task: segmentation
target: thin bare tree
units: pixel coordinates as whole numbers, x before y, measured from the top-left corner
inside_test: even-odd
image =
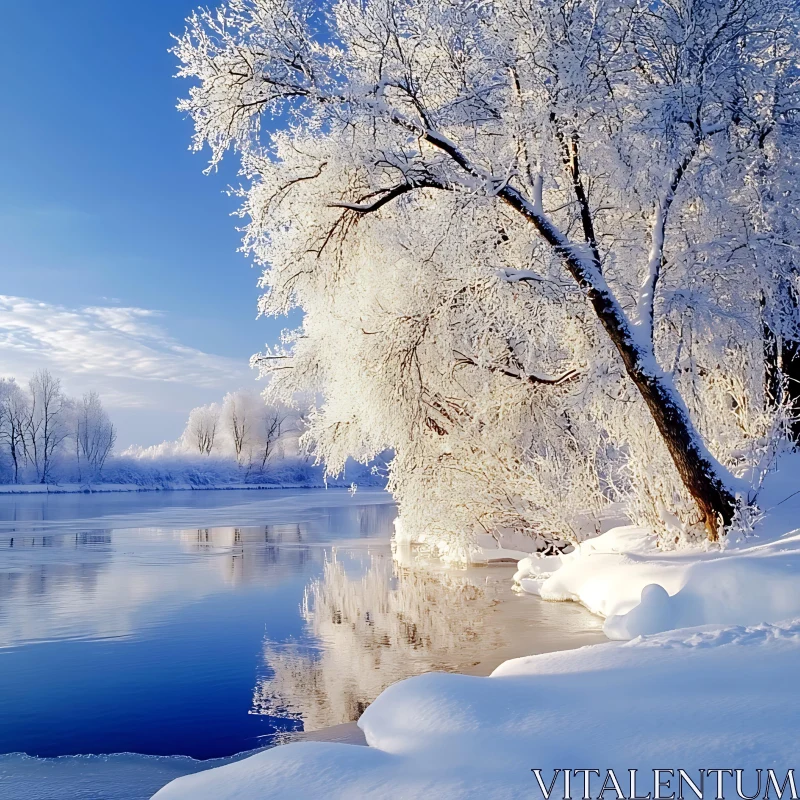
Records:
[[[117,435],[115,429],[102,405],[99,395],[92,391],[85,394],[76,405],[74,420],[75,421],[74,434],[76,445],[76,456],[79,472],[85,464],[90,474],[98,474],[102,469],[115,444]]]
[[[69,434],[68,417],[70,403],[61,390],[61,382],[45,369],[35,373],[29,383],[31,401],[26,424],[26,443],[28,456],[34,464],[40,483],[45,484],[51,480],[55,454]]]
[[[262,431],[261,432],[261,469],[264,470],[268,461],[273,454],[276,446],[280,439],[282,434],[282,427],[288,415],[286,411],[278,407],[266,407],[263,414],[261,422]]]
[[[25,445],[25,436],[26,424],[29,417],[29,405],[28,400],[22,388],[13,379],[0,381],[0,442],[7,447],[11,459],[14,483],[19,483],[20,471],[27,463],[27,457]]]

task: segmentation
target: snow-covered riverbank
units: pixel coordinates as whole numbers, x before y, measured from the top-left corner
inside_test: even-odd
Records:
[[[44,484],[38,483],[0,484],[0,495],[108,493],[154,491],[284,489],[350,488],[354,485],[382,489],[386,480],[381,476],[375,475],[367,468],[354,465],[341,476],[326,478],[322,467],[303,463],[290,463],[263,474],[249,475],[229,465],[227,470],[212,462],[210,469],[203,463],[198,468],[195,464],[137,465],[137,469],[116,467],[100,480],[86,481],[63,481]]]
[[[662,797],[677,791],[677,770],[682,768],[695,783],[705,779],[705,797],[715,796],[716,775],[699,775],[706,769],[743,769],[747,795],[755,795],[756,768],[774,769],[780,783],[796,760],[796,737],[789,732],[800,729],[800,688],[793,676],[800,653],[800,621],[778,625],[708,627],[643,637],[624,644],[613,643],[507,661],[488,678],[432,673],[394,684],[367,709],[359,723],[371,747],[324,743],[290,744],[221,768],[182,777],[155,794],[156,800],[260,800],[295,797],[360,798],[477,798],[542,797],[532,769],[540,769],[546,788],[558,769],[598,769],[602,777],[590,773],[590,796],[596,798],[608,769],[627,782],[629,769],[640,769],[640,794],[653,793],[652,769],[674,770],[670,788],[662,790]],[[725,797],[735,797],[733,776],[723,774]],[[583,775],[572,775],[573,797],[582,796]],[[558,774],[553,797],[563,797],[563,773]],[[767,776],[765,771],[760,792],[763,797]],[[611,787],[606,797],[617,796]],[[686,797],[696,796],[684,787]]]
[[[627,778],[629,769],[642,770],[641,794],[654,793],[652,770],[673,770],[672,788],[662,788],[661,797],[678,790],[676,772],[682,768],[704,796],[734,797],[735,777],[718,770],[739,770],[748,796],[764,796],[769,769],[774,769],[780,786],[796,758],[796,738],[789,732],[800,729],[800,689],[793,677],[800,652],[800,498],[797,456],[791,456],[767,482],[758,498],[764,515],[749,537],[665,551],[651,531],[621,526],[586,542],[567,556],[522,558],[516,577],[519,588],[551,600],[575,600],[605,618],[605,633],[612,639],[632,639],[507,661],[488,678],[431,673],[395,684],[381,694],[359,720],[370,748],[324,743],[291,744],[224,767],[180,778],[154,795],[159,800],[259,800],[290,797],[375,798],[500,798],[543,795],[532,769],[539,769],[546,789],[559,769],[554,797],[570,796],[563,784],[563,770],[599,770],[585,796],[598,797],[607,769]],[[607,785],[608,796],[627,797],[629,789]],[[584,788],[582,773],[572,776],[574,797]],[[756,792],[757,769],[765,770]],[[728,784],[717,792],[717,778]]]
[[[62,756],[51,758],[39,758],[20,753],[0,754],[0,796],[5,800],[46,800],[66,798],[72,800],[146,800],[156,791],[170,781],[181,776],[222,766],[250,757],[260,751],[256,750],[225,758],[199,760],[184,756],[155,756],[132,753]],[[353,724],[334,727],[308,734],[300,732],[295,735],[298,741],[348,742],[354,744],[365,744],[362,731]]]
[[[763,515],[751,535],[727,538],[721,545],[708,544],[665,550],[650,530],[630,526],[618,527],[583,543],[567,555],[545,557],[531,556],[520,561],[515,579],[521,589],[552,601],[575,600],[605,619],[604,631],[610,639],[631,639],[639,635],[704,624],[745,625],[778,621],[800,616],[800,593],[797,589],[800,565],[800,457],[796,454],[783,457],[780,471],[769,475],[757,499]]]

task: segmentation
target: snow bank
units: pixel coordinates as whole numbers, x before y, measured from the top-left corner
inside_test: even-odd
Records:
[[[187,482],[170,482],[157,485],[145,485],[133,483],[94,483],[22,484],[0,485],[0,495],[35,494],[117,493],[122,492],[161,491],[223,490],[294,488],[323,488],[325,483],[308,481],[282,483],[276,482],[266,483],[212,483],[194,484]]]
[[[800,529],[800,494],[797,490],[800,459],[796,454],[783,460],[780,472],[770,476],[758,500],[767,514],[750,537],[717,545],[663,551],[650,530],[634,527],[619,527],[578,546],[572,553],[554,557],[529,556],[519,562],[515,580],[521,589],[552,601],[575,600],[605,618],[604,631],[610,639],[628,639],[645,634],[712,623],[748,625],[764,621],[773,622],[800,615]]]
[[[660,553],[655,546],[655,540],[640,529],[622,528],[612,531],[560,558],[563,564],[551,574],[526,577],[526,570],[537,568],[533,558],[523,561],[517,574],[521,588],[549,600],[577,600],[594,612],[605,616],[604,632],[611,639],[630,639],[639,635],[710,623],[733,624],[754,624],[761,621],[776,621],[800,614],[800,593],[797,588],[800,575],[800,532],[792,532],[767,543],[758,542],[721,551]]]
[[[753,627],[707,627],[507,661],[489,679],[432,672],[391,686],[366,710],[359,723],[371,748],[325,743],[302,743],[278,747],[231,765],[176,779],[155,795],[156,800],[263,800],[294,797],[359,798],[477,798],[542,797],[531,770],[538,767],[547,784],[557,768],[612,770],[627,778],[629,769],[644,770],[640,793],[652,792],[652,769],[685,769],[696,781],[701,769],[734,768],[746,769],[747,794],[754,794],[755,768],[774,768],[782,777],[797,759],[795,731],[800,730],[800,684],[793,678],[800,653],[800,621],[780,625],[764,624]],[[734,796],[730,776],[724,776],[726,797]],[[582,794],[582,779],[574,778],[573,797]],[[715,778],[706,778],[708,797],[714,797]],[[600,786],[594,776],[590,795],[597,798]]]
[[[155,491],[232,490],[267,489],[322,488],[326,486],[325,482],[307,477],[298,481],[250,482],[193,483],[188,481],[176,480],[165,481],[152,484],[91,482],[91,483],[20,484],[0,485],[0,495],[37,494],[83,494]],[[328,487],[343,488],[344,484],[328,481]]]

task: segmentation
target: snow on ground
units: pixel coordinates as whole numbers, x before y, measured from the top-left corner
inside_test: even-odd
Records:
[[[233,756],[202,761],[185,756],[154,756],[131,753],[121,753],[106,755],[84,755],[38,758],[19,753],[0,754],[0,799],[5,800],[146,800],[167,783],[180,776],[232,763],[250,756],[257,751],[250,751]],[[354,723],[311,733],[298,732],[290,735],[301,740],[333,741],[364,745],[363,734]]]
[[[754,624],[761,621],[775,621],[800,615],[800,532],[790,533],[769,542],[755,542],[699,554],[693,551],[659,552],[647,531],[633,527],[615,529],[597,539],[585,543],[573,553],[549,560],[560,562],[552,573],[534,557],[523,560],[517,575],[521,588],[549,600],[576,600],[605,618],[604,631],[610,639],[630,639],[639,635],[710,623],[735,624]]]
[[[610,770],[627,779],[629,769],[640,769],[640,795],[653,791],[652,769],[684,769],[696,783],[701,769],[744,769],[746,794],[755,794],[756,768],[774,768],[781,782],[797,756],[795,731],[800,730],[800,686],[794,676],[800,653],[800,621],[779,625],[707,627],[507,661],[487,678],[429,672],[391,686],[366,710],[359,723],[371,748],[325,743],[292,744],[264,752],[234,764],[177,779],[155,794],[156,800],[262,800],[301,797],[350,798],[477,798],[542,797],[531,769],[539,768],[546,785],[557,768]],[[732,777],[723,774],[725,797],[735,796]],[[583,777],[572,777],[573,797],[582,796]],[[714,797],[716,776],[706,776],[706,797]],[[600,787],[597,776],[591,776],[590,795],[597,798]],[[564,796],[560,781],[553,796]]]
[[[374,464],[364,465],[349,460],[341,475],[326,477],[324,467],[299,458],[285,458],[268,465],[265,469],[250,469],[232,459],[182,455],[184,456],[144,458],[123,457],[111,459],[100,474],[88,480],[68,465],[57,471],[53,480],[46,484],[33,481],[29,474],[27,483],[0,483],[0,494],[29,494],[119,492],[214,489],[305,488],[368,486],[385,486],[385,479]]]
[[[647,529],[621,526],[585,542],[567,555],[541,558],[533,555],[520,561],[515,579],[521,589],[551,601],[575,600],[605,618],[604,631],[610,639],[630,639],[639,635],[710,623],[743,625],[777,621],[800,615],[800,494],[797,490],[800,473],[800,456],[794,455],[783,459],[780,471],[769,476],[758,499],[765,516],[750,536],[718,546],[688,547],[667,551],[657,546],[657,538]]]
[[[0,495],[37,494],[113,493],[123,492],[217,490],[304,488],[381,487],[385,485],[385,479],[379,475],[374,475],[366,468],[351,468],[340,476],[326,478],[321,467],[302,463],[286,464],[268,472],[247,476],[246,471],[231,468],[226,471],[212,462],[199,466],[212,468],[202,469],[189,461],[188,465],[145,467],[140,470],[120,469],[109,470],[109,474],[91,482],[61,481],[47,484],[37,483],[0,484]]]

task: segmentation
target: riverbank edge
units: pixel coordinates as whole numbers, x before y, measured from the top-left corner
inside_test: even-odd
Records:
[[[19,484],[0,485],[0,496],[7,495],[83,494],[149,492],[192,491],[261,490],[296,489],[351,489],[351,483],[328,482],[300,483],[284,482],[286,483],[260,483],[256,484],[246,483],[198,485],[190,484],[177,484],[169,486],[144,486],[136,484],[63,484],[59,485]],[[377,484],[369,484],[364,488],[386,488]]]
[[[366,709],[359,722],[369,747],[348,747],[336,742],[300,742],[277,747],[226,766],[178,778],[153,795],[160,800],[277,800],[288,797],[391,798],[459,800],[498,800],[535,793],[532,767],[549,777],[572,765],[613,770],[620,775],[633,768],[650,775],[657,765],[674,776],[678,767],[693,775],[710,765],[736,766],[752,775],[757,767],[770,765],[783,776],[796,755],[794,739],[785,735],[800,722],[797,685],[790,679],[800,648],[800,620],[750,626],[699,626],[618,642],[508,660],[487,677],[431,672],[394,684]]]

